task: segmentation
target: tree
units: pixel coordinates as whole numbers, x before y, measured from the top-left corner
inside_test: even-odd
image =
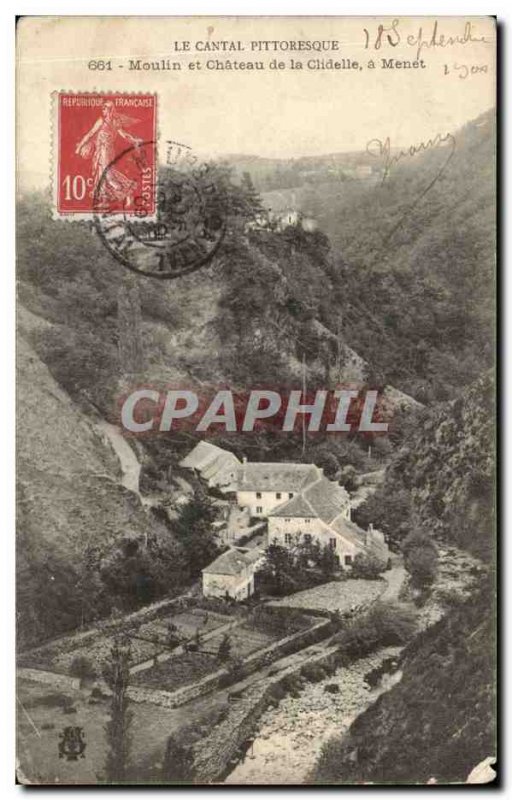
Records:
[[[422,547],[416,547],[409,551],[404,561],[405,568],[409,573],[411,577],[411,583],[415,588],[424,589],[431,585],[436,579],[438,568],[438,557],[436,552],[430,548]]]
[[[327,578],[340,571],[339,562],[334,550],[326,544],[319,551],[317,563],[323,574]]]
[[[314,462],[316,465],[324,470],[324,474],[331,480],[335,480],[338,475],[340,468],[340,464],[338,459],[335,454],[330,451],[326,448],[318,449],[314,455]]]
[[[388,542],[392,549],[398,550],[401,543],[407,535],[410,529],[411,509],[411,497],[409,492],[401,488],[397,488],[392,481],[386,481],[383,485],[378,487],[376,491],[368,497],[366,501],[354,510],[353,519],[361,528],[366,529],[371,524],[385,533]]]
[[[190,577],[195,578],[199,576],[202,568],[213,561],[220,552],[215,531],[212,526],[216,513],[211,501],[204,491],[198,489],[195,495],[183,508],[179,519],[176,525],[176,533],[179,541],[182,546],[185,562],[184,566]]]
[[[284,594],[290,585],[291,578],[295,568],[293,555],[290,550],[274,542],[267,547],[265,551],[265,565],[262,571],[262,576],[266,584],[269,591],[275,594],[280,595]]]
[[[406,558],[414,549],[423,549],[432,550],[437,556],[437,547],[430,535],[421,529],[416,529],[405,538],[401,546],[402,552]]]
[[[131,646],[129,640],[116,638],[111,649],[110,657],[104,668],[104,678],[112,693],[110,709],[110,718],[105,727],[107,745],[108,749],[106,763],[106,782],[110,784],[115,783],[121,783],[127,779],[129,752],[131,743],[130,728],[134,714],[129,709],[129,699],[127,693],[130,677]]]
[[[230,657],[232,644],[231,643],[231,639],[227,633],[225,633],[219,645],[217,656],[218,661],[222,663],[228,661]]]
[[[404,555],[404,565],[411,577],[411,583],[415,588],[424,589],[433,583],[437,575],[438,553],[437,548],[433,540],[425,531],[418,529],[407,536],[402,545],[402,551]]]
[[[352,465],[348,464],[341,469],[339,480],[341,484],[349,491],[355,491],[359,485],[359,481],[355,467]]]

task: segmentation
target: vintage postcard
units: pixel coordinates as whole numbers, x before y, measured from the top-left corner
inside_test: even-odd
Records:
[[[491,783],[497,776],[495,451],[496,133],[496,20],[492,17],[27,17],[17,27],[17,782],[35,785],[406,785]]]

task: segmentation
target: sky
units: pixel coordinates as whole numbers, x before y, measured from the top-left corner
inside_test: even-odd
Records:
[[[438,18],[436,46],[430,46],[436,20],[432,17],[385,18],[313,17],[172,18],[144,17],[27,17],[18,26],[17,71],[17,138],[18,182],[21,189],[48,187],[58,145],[53,123],[52,93],[57,91],[156,92],[158,96],[158,120],[161,159],[164,153],[163,141],[170,139],[188,144],[199,155],[251,154],[265,157],[288,158],[365,149],[371,138],[390,139],[392,146],[407,147],[456,130],[495,104],[495,32],[493,20],[486,17]],[[320,53],[250,52],[251,41],[308,41],[337,42],[338,50]],[[289,70],[290,57],[305,63],[314,58],[357,61],[364,69],[324,70]],[[207,60],[264,61],[264,71],[206,70]],[[181,71],[130,71],[129,59],[155,62],[165,58],[183,65]],[[244,52],[204,53],[204,42],[243,42]],[[382,58],[413,61],[423,59],[425,69],[381,69]],[[94,70],[88,67],[99,59],[110,62],[112,69]],[[287,64],[285,70],[271,70],[272,59]],[[189,52],[175,51],[185,41],[191,43]],[[379,24],[388,29],[378,42]],[[189,68],[189,62],[200,62],[200,68]],[[370,60],[376,64],[375,70],[367,66]]]

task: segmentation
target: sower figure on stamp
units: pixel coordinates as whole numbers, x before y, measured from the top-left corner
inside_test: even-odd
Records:
[[[105,101],[102,108],[102,114],[77,145],[75,152],[85,159],[92,158],[92,172],[93,184],[92,195],[96,197],[100,204],[108,204],[109,200],[123,201],[127,208],[133,204],[133,192],[138,184],[111,165],[115,158],[115,142],[118,135],[135,146],[140,146],[142,140],[130,134],[122,127],[137,124],[139,120],[118,113],[112,101]]]

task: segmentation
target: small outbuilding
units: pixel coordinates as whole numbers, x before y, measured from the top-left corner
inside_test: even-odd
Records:
[[[236,548],[231,548],[217,558],[208,566],[202,570],[203,593],[205,597],[231,598],[239,601],[249,598],[254,592],[254,574],[262,559],[262,554],[255,550],[244,550]]]

